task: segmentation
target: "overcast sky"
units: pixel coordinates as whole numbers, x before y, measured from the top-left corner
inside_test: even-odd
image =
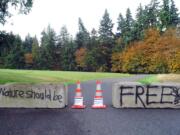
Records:
[[[121,13],[125,15],[126,10],[129,6],[133,15],[134,16],[139,3],[142,3],[142,5],[146,5],[151,1],[149,0],[34,0],[34,4],[31,12],[27,15],[21,15],[17,14],[12,17],[13,18],[8,19],[8,21],[5,26],[0,25],[0,30],[13,31],[13,33],[18,34],[23,38],[24,38],[29,32],[31,36],[37,35],[37,36],[40,40],[42,30],[48,26],[49,23],[55,30],[57,34],[58,33],[59,33],[62,26],[66,25],[70,34],[75,35],[75,34],[78,30],[78,17],[82,17],[81,18],[85,26],[90,32],[92,28],[98,29],[100,22],[101,19],[104,13],[105,9],[107,9],[114,24],[116,24],[119,13]],[[180,0],[174,0],[179,10],[180,8]]]

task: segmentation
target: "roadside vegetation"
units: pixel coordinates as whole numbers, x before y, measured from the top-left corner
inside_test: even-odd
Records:
[[[141,79],[137,81],[143,84],[150,84],[156,82],[154,83],[158,83],[169,82],[180,83],[180,74],[160,74],[156,75],[151,75],[142,79]]]
[[[179,23],[180,21],[179,12],[174,1],[175,0],[149,0],[149,4],[145,5],[140,4],[137,8],[136,15],[137,16],[133,17],[130,9],[128,7],[125,14],[120,13],[117,17],[116,24],[112,21],[111,16],[106,9],[99,23],[99,28],[88,31],[85,26],[81,18],[78,19],[78,30],[74,36],[69,33],[66,26],[61,27],[60,33],[56,33],[54,29],[50,25],[42,31],[41,39],[27,35],[24,41],[19,35],[8,33],[4,31],[0,31],[0,68],[15,69],[51,70],[72,71],[108,72],[131,73],[180,73],[180,27]],[[6,19],[8,19],[9,11],[8,5],[20,5],[24,4],[24,0],[2,0],[0,4],[6,6],[0,6],[0,24],[6,23]],[[25,7],[23,7],[29,11],[33,5],[32,0],[26,0]]]
[[[157,80],[160,82],[175,82],[180,83],[180,74],[163,74],[161,75],[157,75]]]
[[[157,75],[151,75],[149,76],[144,78],[137,81],[143,84],[150,84],[154,82],[158,82],[157,77]]]

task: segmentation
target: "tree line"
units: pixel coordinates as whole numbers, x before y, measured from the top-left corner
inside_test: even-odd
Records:
[[[3,31],[0,32],[0,67],[3,68],[26,69],[60,70],[73,71],[103,71],[107,72],[111,71],[116,72],[147,73],[157,73],[180,72],[180,42],[179,29],[178,25],[180,21],[178,10],[173,0],[162,0],[161,4],[156,0],[151,0],[150,4],[143,6],[140,4],[137,10],[135,18],[132,17],[131,10],[128,8],[125,15],[119,14],[117,21],[117,28],[116,32],[113,32],[114,25],[107,10],[106,9],[100,22],[99,29],[97,30],[93,28],[91,32],[87,30],[80,17],[78,21],[78,31],[75,37],[72,37],[65,26],[62,27],[60,33],[55,33],[55,31],[50,25],[40,33],[42,36],[39,43],[37,38],[29,35],[26,36],[25,40],[22,40],[21,37],[12,33],[7,33]]]

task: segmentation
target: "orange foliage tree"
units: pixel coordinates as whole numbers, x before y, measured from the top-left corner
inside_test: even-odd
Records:
[[[82,48],[78,49],[75,53],[75,60],[77,64],[77,65],[81,71],[81,68],[83,71],[86,67],[86,61],[85,60],[87,52],[86,48]]]
[[[32,53],[26,53],[24,54],[25,62],[25,68],[29,68],[28,69],[32,68],[34,60],[33,62],[33,58]]]
[[[33,64],[33,57],[31,53],[27,53],[23,56],[25,57],[25,63],[28,64]]]
[[[176,33],[174,29],[170,29],[165,32],[164,34],[160,35],[160,32],[156,29],[151,28],[146,31],[144,41],[134,42],[136,43],[131,43],[129,48],[127,48],[124,52],[120,53],[114,53],[112,56],[112,71],[117,72],[123,72],[142,73],[165,73],[169,72],[174,73],[180,72],[180,39],[177,38],[175,34]]]

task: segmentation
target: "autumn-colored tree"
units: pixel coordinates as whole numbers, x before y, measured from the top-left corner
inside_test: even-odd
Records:
[[[33,58],[32,53],[27,53],[24,55],[25,61],[25,67],[29,69],[30,68],[32,68],[33,62]]]
[[[174,53],[174,57],[168,62],[168,67],[170,72],[173,73],[180,73],[180,61],[179,63],[180,59],[180,51],[178,52],[175,54]]]
[[[28,64],[33,64],[33,58],[31,53],[26,53],[25,56],[25,63]]]
[[[131,43],[129,48],[127,48],[124,52],[120,53],[114,53],[112,56],[112,71],[117,72],[122,72],[143,73],[164,73],[171,72],[175,73],[180,72],[180,39],[177,38],[175,34],[176,33],[174,29],[168,29],[164,34],[160,35],[160,32],[156,29],[150,28],[152,29],[148,29],[145,33],[145,37],[144,41],[134,42],[136,43]]]
[[[115,52],[117,53],[113,53],[112,58],[112,64],[113,62],[112,66],[111,71],[116,72],[122,72],[123,71],[122,68],[123,63],[122,54],[120,53]]]
[[[86,48],[82,48],[78,49],[75,53],[75,60],[80,71],[81,70],[85,70],[86,66],[86,64],[85,60],[87,51]]]
[[[180,39],[178,38],[177,38],[175,29],[168,29],[161,38],[160,41],[159,48],[161,49],[158,51],[163,53],[163,58],[167,60],[166,61],[168,68],[168,72],[175,73],[176,73],[180,72]]]

